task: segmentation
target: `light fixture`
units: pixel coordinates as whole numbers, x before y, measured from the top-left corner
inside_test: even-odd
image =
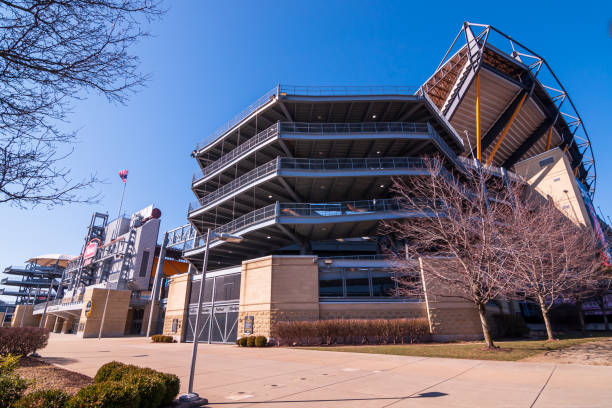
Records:
[[[268,197],[270,200],[273,196],[272,195],[268,195]]]
[[[384,188],[384,185],[382,184],[381,183],[380,188]]]
[[[325,189],[325,187],[326,186],[322,185],[321,184],[320,189]]]
[[[333,260],[331,259],[325,259],[324,262],[326,264],[332,264]]]
[[[376,119],[377,115],[375,114],[373,114],[372,117],[372,119]]]
[[[321,229],[322,231],[326,231],[328,229],[326,227],[322,227]]]
[[[321,114],[320,116],[319,114],[317,117],[318,120],[321,120],[322,118]]]
[[[271,236],[268,236],[265,238],[270,239],[271,239]]]

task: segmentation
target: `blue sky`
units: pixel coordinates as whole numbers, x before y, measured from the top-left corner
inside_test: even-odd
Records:
[[[459,2],[289,1],[270,2],[188,1],[172,1],[168,14],[150,27],[154,37],[142,42],[134,51],[142,57],[142,70],[153,75],[148,87],[132,97],[126,106],[114,105],[95,94],[77,105],[69,118],[71,128],[79,130],[79,142],[65,165],[72,167],[75,177],[94,172],[108,181],[98,187],[103,196],[99,205],[71,205],[49,209],[22,210],[4,205],[0,207],[0,267],[22,263],[29,257],[50,252],[79,253],[92,211],[108,211],[112,218],[117,214],[122,185],[116,172],[126,167],[130,172],[124,208],[131,212],[153,203],[163,211],[162,229],[167,229],[186,223],[187,203],[194,198],[189,187],[196,163],[189,156],[195,144],[278,83],[306,85],[419,85],[433,72],[464,20],[494,25],[545,57],[570,94],[586,125],[594,147],[598,176],[596,202],[606,214],[612,215],[612,194],[608,177],[612,170],[612,140],[609,136],[612,119],[612,40],[610,36],[611,2],[553,2],[530,2],[529,8],[524,5],[502,8],[494,1],[488,4]]]

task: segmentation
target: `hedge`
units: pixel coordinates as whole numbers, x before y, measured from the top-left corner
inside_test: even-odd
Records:
[[[26,395],[23,397],[12,406],[15,408],[65,408],[71,398],[71,396],[63,391],[55,389],[49,389],[47,390],[39,390]]]
[[[163,335],[157,334],[159,335],[153,335],[151,338],[153,342],[158,343],[173,343],[174,340],[172,336]]]
[[[140,403],[140,398],[139,391],[135,385],[128,382],[120,381],[106,381],[102,382],[96,383],[87,386],[78,391],[70,400],[66,406],[68,408],[138,408]]]
[[[161,372],[148,368],[144,368],[132,365],[128,365],[114,361],[100,367],[94,379],[95,383],[101,383],[107,381],[121,381],[131,383],[136,385],[137,391],[143,398],[140,403],[140,408],[153,408],[160,405],[167,405],[171,403],[179,393],[180,385],[180,379],[175,375]],[[145,381],[141,380],[143,378],[149,378]],[[157,402],[159,395],[159,404]]]
[[[372,320],[360,319],[319,320],[315,321],[294,321],[278,322],[272,326],[272,336],[278,345],[288,345],[292,346],[346,344],[399,344],[421,342],[429,340],[430,335],[428,322],[426,318],[406,318],[402,319],[376,319]]]
[[[31,327],[0,327],[0,356],[5,356],[9,354],[25,356],[45,347],[47,345],[49,337],[49,330],[41,328]]]
[[[268,339],[264,336],[246,336],[240,338],[236,340],[237,345],[243,347],[265,347],[267,344]]]
[[[511,338],[524,337],[529,334],[530,330],[522,316],[517,314],[494,314],[493,318],[496,328],[495,333],[498,338]]]

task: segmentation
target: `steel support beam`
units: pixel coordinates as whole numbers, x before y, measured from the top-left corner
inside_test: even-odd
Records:
[[[475,83],[476,89],[476,104],[475,108],[476,114],[476,150],[477,152],[476,157],[478,161],[481,161],[482,155],[481,127],[480,120],[480,71],[476,75]]]
[[[512,114],[509,120],[505,126],[494,147],[490,155],[487,160],[486,165],[490,165],[492,162],[496,153],[513,123],[521,108],[528,94],[524,93],[520,100],[518,104]]]
[[[556,121],[556,117],[551,119],[550,117],[540,124],[540,125],[512,154],[503,164],[503,167],[510,168],[519,161],[526,152],[543,136],[554,123]]]

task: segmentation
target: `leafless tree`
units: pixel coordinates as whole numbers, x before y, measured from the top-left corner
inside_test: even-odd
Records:
[[[460,297],[474,304],[478,311],[486,346],[493,349],[494,345],[485,313],[485,305],[491,301],[505,296],[509,287],[507,270],[511,268],[513,259],[504,249],[505,240],[500,239],[502,226],[509,215],[511,195],[502,178],[494,177],[489,170],[480,166],[466,167],[464,171],[448,172],[437,159],[425,159],[431,176],[394,180],[393,191],[400,199],[405,210],[412,212],[420,217],[384,222],[383,232],[405,242],[407,258],[417,259],[426,256],[450,258],[445,262],[436,262],[436,266],[428,271],[428,275],[439,283],[434,295]],[[405,262],[403,277],[399,278],[400,284],[406,284],[411,294],[414,290],[415,261]]]
[[[588,227],[574,222],[558,209],[552,200],[543,198],[534,192],[527,197],[517,197],[513,210],[513,216],[504,235],[506,250],[516,258],[511,278],[515,292],[522,298],[535,303],[540,307],[549,340],[554,340],[549,314],[552,308],[566,299],[577,296],[578,292],[588,293],[598,278],[598,271],[602,264],[600,252],[592,230]]]
[[[143,86],[148,77],[138,71],[139,58],[130,53],[130,48],[147,34],[141,27],[163,13],[157,0],[73,0],[69,1],[37,0],[0,1],[0,202],[23,206],[45,203],[49,205],[93,200],[92,196],[81,196],[82,191],[92,186],[97,181],[94,175],[78,181],[70,180],[70,170],[61,166],[61,162],[70,152],[70,147],[75,139],[75,133],[62,131],[59,126],[65,121],[73,103],[92,91],[102,94],[110,101],[124,103],[130,93]]]

